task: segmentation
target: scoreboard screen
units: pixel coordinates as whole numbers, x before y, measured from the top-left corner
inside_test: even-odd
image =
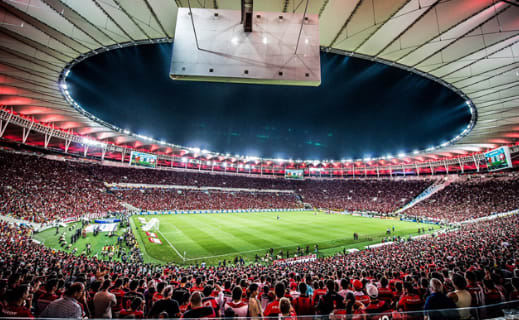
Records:
[[[155,168],[157,163],[157,156],[155,155],[140,152],[132,151],[130,157],[130,165],[141,166]]]
[[[513,167],[512,164],[509,147],[504,146],[485,153],[485,157],[487,162],[487,167],[489,171],[494,171]]]
[[[287,169],[285,171],[285,178],[288,179],[295,179],[300,180],[304,179],[304,172],[303,170]]]

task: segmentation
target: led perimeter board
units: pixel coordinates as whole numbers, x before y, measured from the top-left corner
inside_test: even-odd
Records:
[[[512,163],[511,158],[510,151],[508,146],[505,146],[498,148],[485,153],[485,157],[487,161],[487,165],[488,171],[493,171],[500,170],[512,167]]]
[[[286,169],[285,172],[285,178],[287,179],[291,179],[300,180],[304,179],[304,171],[302,170],[290,169]]]
[[[157,156],[155,155],[140,152],[132,151],[130,157],[130,165],[141,166],[146,167],[155,168],[157,163]]]

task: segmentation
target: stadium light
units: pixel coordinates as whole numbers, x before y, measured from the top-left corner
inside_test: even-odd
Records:
[[[60,86],[61,86],[62,89],[67,90],[68,88],[67,84],[63,81]]]
[[[94,140],[89,139],[87,138],[83,138],[82,141],[83,144],[90,146],[95,146],[102,147],[106,146],[106,144],[102,142]]]
[[[187,158],[185,157],[184,157],[180,160],[185,163],[186,161],[187,163]]]
[[[469,100],[467,100],[466,103],[467,106],[470,106],[471,104]]]
[[[414,149],[413,154],[419,154],[419,150],[415,150]]]
[[[125,134],[130,134],[130,131],[128,129],[124,129],[123,132]]]
[[[441,147],[445,147],[450,143],[448,142],[443,142],[441,145]]]
[[[397,155],[399,156],[397,157],[402,158],[406,157],[406,154],[402,152]]]

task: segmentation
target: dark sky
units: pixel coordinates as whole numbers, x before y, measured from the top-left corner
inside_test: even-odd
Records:
[[[136,133],[181,145],[225,153],[276,158],[311,159],[336,159],[375,157],[420,149],[439,144],[459,134],[469,122],[470,114],[465,102],[457,95],[437,83],[400,69],[361,59],[332,54],[321,53],[322,83],[320,87],[279,86],[175,81],[169,78],[171,43],[124,48],[97,55],[76,65],[67,79],[72,96],[86,110],[108,122]]]

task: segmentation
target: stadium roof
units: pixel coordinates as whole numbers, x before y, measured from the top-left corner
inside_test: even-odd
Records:
[[[432,150],[422,150],[419,154],[406,155],[410,160],[439,159],[478,152],[504,144],[516,143],[519,139],[519,5],[517,1],[475,0],[311,0],[307,11],[320,16],[320,42],[324,49],[355,55],[402,67],[445,83],[466,97],[475,107],[472,127],[456,140]],[[201,150],[190,150],[128,133],[88,114],[78,106],[73,106],[60,82],[71,66],[89,56],[117,47],[145,43],[172,41],[175,31],[177,7],[188,6],[187,0],[1,0],[0,5],[0,105],[39,122],[112,144],[137,147],[159,153],[174,154],[199,153]],[[254,10],[265,11],[304,12],[305,0],[263,0],[254,2]],[[219,9],[240,9],[240,0],[193,1],[191,6]]]

